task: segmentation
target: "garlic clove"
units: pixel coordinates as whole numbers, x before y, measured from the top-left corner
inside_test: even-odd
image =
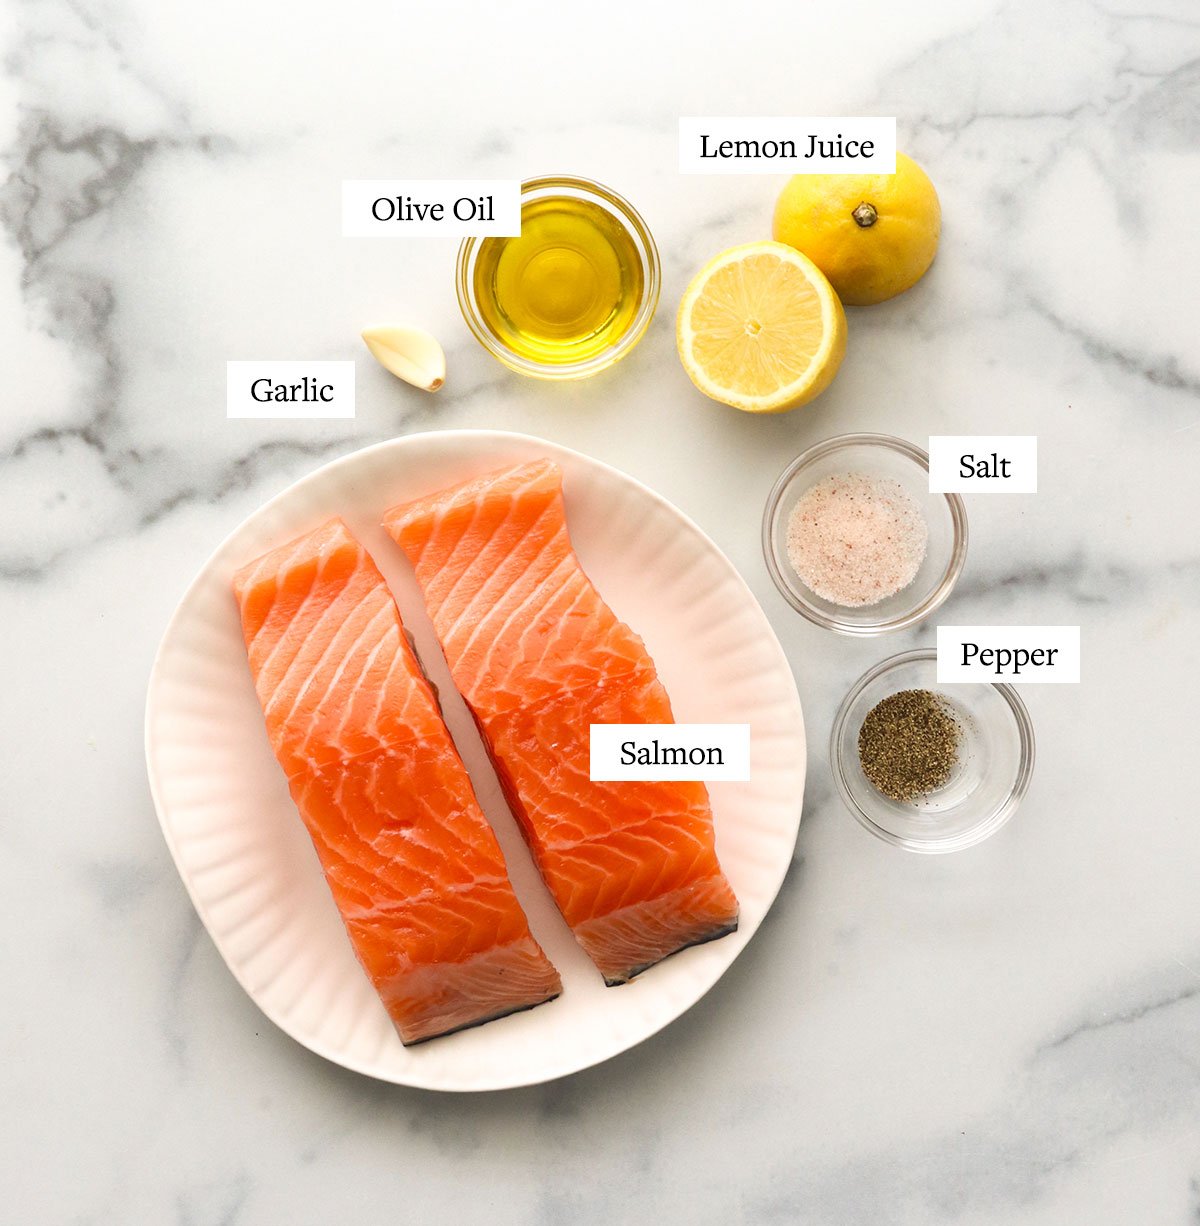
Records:
[[[444,351],[436,339],[429,333],[417,328],[380,326],[369,328],[362,332],[363,339],[376,360],[392,374],[414,386],[431,392],[439,389],[444,384],[446,367]]]

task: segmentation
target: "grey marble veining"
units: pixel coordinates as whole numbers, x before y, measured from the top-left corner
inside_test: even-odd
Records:
[[[1194,283],[1200,256],[1200,15],[1188,0],[832,6],[644,6],[634,18],[525,0],[506,6],[202,6],[45,0],[11,5],[0,21],[0,310],[8,391],[0,418],[0,723],[6,766],[0,841],[5,856],[0,1181],[13,1220],[248,1226],[285,1220],[1056,1225],[1200,1221],[1200,927],[1194,697],[1200,676],[1199,369]],[[382,1086],[323,1062],[276,1031],[235,983],[194,915],[157,828],[141,762],[141,704],[154,647],[177,598],[213,546],[260,502],[324,460],[397,433],[445,427],[495,427],[541,434],[626,469],[677,503],[725,548],[763,603],[797,674],[809,733],[809,781],[796,860],[763,930],[703,1002],[641,1047],[558,1084],[460,1098]],[[825,752],[832,715],[852,680],[887,653],[933,640],[930,625],[879,643],[836,640],[797,620],[771,587],[757,549],[762,502],[778,470],[812,441],[855,428],[899,433],[1037,433],[1042,467],[1038,495],[970,499],[971,555],[944,621],[1081,624],[1084,684],[1026,688],[1040,755],[1032,790],[1016,820],[985,846],[951,858],[913,858],[869,839],[838,806]],[[778,179],[677,175],[678,114],[897,114],[901,146],[928,167],[944,205],[943,247],[928,278],[892,304],[850,312],[848,357],[832,389],[802,412],[760,422],[699,399],[676,363],[670,319],[688,277],[719,248],[766,235]],[[342,177],[528,176],[559,168],[610,182],[644,212],[664,256],[662,312],[640,349],[610,374],[579,386],[535,386],[503,371],[469,338],[453,299],[453,242],[359,243],[337,237],[336,199]],[[358,360],[355,422],[227,422],[224,362],[242,357]],[[426,325],[447,345],[449,381],[435,398],[407,390],[369,362],[357,331],[381,319]]]

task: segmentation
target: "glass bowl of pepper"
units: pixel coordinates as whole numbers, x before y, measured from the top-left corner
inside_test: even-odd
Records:
[[[936,650],[924,649],[902,653],[877,664],[854,684],[836,715],[830,739],[834,781],[843,800],[860,824],[885,841],[915,852],[938,853],[963,849],[986,839],[1009,820],[1027,791],[1035,759],[1034,731],[1028,712],[1017,692],[1007,684],[959,683],[939,686],[936,679]]]

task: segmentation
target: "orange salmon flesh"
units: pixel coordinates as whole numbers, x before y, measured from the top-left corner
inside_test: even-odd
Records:
[[[496,472],[390,510],[383,524],[410,560],[455,683],[470,707],[541,875],[575,936],[610,985],[622,983],[682,948],[727,935],[737,927],[738,902],[717,861],[709,793],[701,782],[592,782],[589,777],[591,723],[673,722],[671,703],[642,640],[612,612],[581,568],[568,535],[560,469],[551,461],[537,461]]]
[[[316,850],[353,947],[405,1044],[412,1044],[548,1001],[562,990],[559,977],[532,935],[509,881],[500,847],[477,802],[468,774],[443,722],[437,701],[408,643],[397,607],[371,557],[338,518],[267,554],[236,572],[234,583],[249,660],[269,739]]]

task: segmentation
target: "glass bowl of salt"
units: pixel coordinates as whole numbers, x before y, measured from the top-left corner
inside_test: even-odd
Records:
[[[913,626],[927,617],[947,599],[963,569],[968,539],[966,512],[959,495],[928,492],[928,453],[904,440],[883,434],[857,433],[830,438],[809,448],[783,471],[769,495],[763,516],[762,541],[767,568],[782,595],[795,610],[817,625],[846,635],[869,636]]]

